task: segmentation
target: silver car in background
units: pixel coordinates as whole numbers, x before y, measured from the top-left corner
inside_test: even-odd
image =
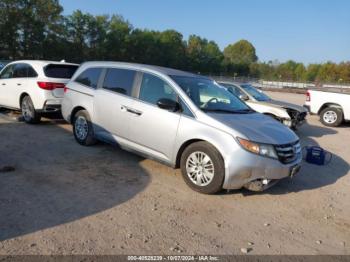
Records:
[[[271,98],[263,92],[255,87],[248,83],[228,82],[218,81],[219,84],[226,87],[232,93],[238,97],[242,100],[249,106],[256,111],[272,117],[290,128],[295,129],[305,123],[307,111],[304,107],[282,101],[275,100]]]
[[[92,145],[98,140],[115,143],[125,149],[159,161],[175,168],[180,168],[185,182],[193,189],[201,193],[212,194],[224,189],[238,189],[243,187],[258,191],[268,188],[280,179],[292,176],[300,170],[301,151],[298,137],[286,127],[271,118],[255,112],[239,99],[209,78],[171,69],[145,65],[113,62],[87,62],[80,67],[66,87],[62,107],[63,117],[72,124],[75,138],[81,145]]]

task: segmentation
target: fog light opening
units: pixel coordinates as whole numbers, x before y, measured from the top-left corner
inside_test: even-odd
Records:
[[[269,188],[278,182],[278,180],[262,179],[258,179],[253,181],[252,181],[243,186],[245,187],[244,188],[251,191],[260,192],[265,190]]]

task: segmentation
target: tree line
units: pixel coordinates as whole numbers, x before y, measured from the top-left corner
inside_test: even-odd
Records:
[[[248,40],[241,40],[227,46],[222,52],[215,42],[193,34],[186,40],[182,34],[174,30],[157,31],[134,28],[129,22],[119,15],[94,15],[77,10],[72,15],[64,16],[63,9],[58,0],[0,0],[0,59],[16,60],[21,59],[36,59],[59,60],[65,59],[68,61],[80,63],[84,61],[97,60],[124,61],[151,64],[176,68],[202,74],[236,76],[247,76],[271,80],[341,82],[350,82],[350,62],[315,64],[306,65],[292,61],[288,61],[284,63],[272,62],[259,62],[255,48]]]

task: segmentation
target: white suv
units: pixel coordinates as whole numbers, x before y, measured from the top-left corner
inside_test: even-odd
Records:
[[[62,62],[42,61],[16,61],[5,66],[0,73],[0,107],[5,107],[10,109],[21,110],[25,122],[30,123],[36,123],[40,121],[42,112],[43,113],[59,112],[61,108],[61,102],[63,97],[65,84],[68,82],[77,69],[79,65]]]

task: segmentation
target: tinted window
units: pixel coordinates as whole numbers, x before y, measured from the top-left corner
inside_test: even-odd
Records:
[[[27,77],[37,77],[38,76],[36,72],[32,67],[28,65],[27,70],[28,70],[27,73]]]
[[[14,69],[13,78],[23,78],[27,77],[27,75],[28,67],[24,64],[16,64]]]
[[[13,74],[14,65],[10,65],[8,66],[2,70],[0,77],[1,79],[5,79],[12,78]]]
[[[30,65],[24,64],[13,64],[15,65],[10,65],[5,68],[2,72],[0,76],[2,79],[11,78],[20,78],[33,77],[37,77],[37,73],[35,71]]]
[[[87,86],[91,87],[95,89],[97,88],[99,78],[102,71],[102,69],[100,68],[91,68],[86,70],[75,79],[75,81],[84,85]]]
[[[136,72],[132,70],[120,69],[108,69],[106,76],[104,81],[103,88],[119,93],[126,95],[131,95],[133,85]]]
[[[76,71],[78,67],[79,66],[73,65],[69,65],[53,64],[49,64],[51,65],[47,65],[44,69],[44,73],[47,77],[54,78],[58,78],[69,79],[73,76]]]
[[[149,74],[145,74],[144,73],[140,91],[139,99],[156,105],[158,101],[162,98],[166,98],[171,99],[175,101],[177,100],[177,95],[174,91],[173,88],[164,81],[157,77]]]

